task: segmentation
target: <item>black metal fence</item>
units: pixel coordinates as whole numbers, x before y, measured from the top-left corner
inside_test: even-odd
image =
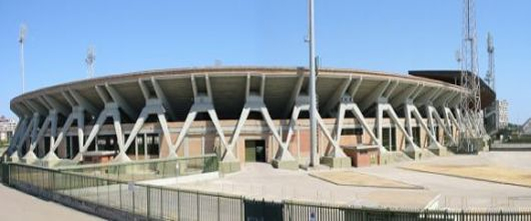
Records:
[[[96,214],[106,218],[119,219],[186,220],[247,220],[251,221],[276,220],[305,221],[309,220],[324,221],[383,221],[387,220],[398,221],[459,221],[516,220],[531,220],[531,211],[468,211],[381,209],[318,204],[306,202],[287,201],[279,202],[258,201],[234,195],[192,191],[140,184],[134,182],[50,169],[15,163],[7,163],[2,165],[3,171],[3,183],[37,196],[58,201],[69,206],[73,206],[71,202],[82,203],[77,208],[93,207],[110,209],[115,212],[108,215],[101,213]],[[130,214],[128,216],[116,216],[116,213]]]

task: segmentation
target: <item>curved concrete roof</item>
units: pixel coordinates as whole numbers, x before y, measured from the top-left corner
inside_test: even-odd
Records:
[[[206,93],[207,81],[210,83],[213,102],[220,119],[234,119],[239,115],[245,101],[246,88],[248,83],[251,91],[257,92],[261,90],[263,78],[264,101],[273,118],[283,118],[290,111],[294,101],[294,92],[300,90],[302,94],[306,91],[308,79],[307,70],[303,68],[267,67],[224,67],[215,67],[169,69],[153,70],[114,75],[66,83],[40,89],[23,94],[11,100],[11,109],[19,116],[30,115],[36,111],[44,115],[52,108],[67,111],[71,111],[75,99],[80,97],[95,109],[100,110],[104,108],[104,103],[101,90],[112,88],[122,99],[132,112],[139,113],[145,105],[144,94],[164,94],[167,99],[167,104],[173,113],[174,120],[183,120],[192,104],[194,99],[194,84],[198,93]],[[342,91],[355,92],[353,98],[354,102],[372,105],[377,90],[383,88],[382,93],[394,107],[400,106],[405,93],[410,93],[413,86],[416,95],[412,102],[419,104],[432,101],[436,107],[445,104],[457,104],[464,90],[459,86],[425,78],[360,70],[323,68],[319,70],[317,89],[320,111],[328,110],[340,101]],[[74,92],[78,97],[73,96]]]

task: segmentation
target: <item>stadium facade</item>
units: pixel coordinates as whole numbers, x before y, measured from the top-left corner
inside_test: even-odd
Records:
[[[38,161],[50,166],[60,161],[85,162],[96,156],[108,156],[108,160],[117,162],[215,153],[220,156],[221,169],[228,172],[237,170],[246,162],[258,161],[272,163],[275,167],[295,169],[308,163],[309,155],[309,120],[308,71],[301,68],[253,67],[211,67],[207,68],[172,69],[148,71],[83,80],[41,89],[20,95],[11,101],[11,109],[20,119],[9,152],[12,159],[27,162]],[[423,77],[388,74],[370,71],[339,69],[320,69],[317,77],[318,113],[318,152],[322,163],[335,167],[369,164],[384,164],[402,159],[417,159],[431,155],[444,155],[448,148],[456,146],[459,133],[472,127],[476,123],[462,115],[458,107],[466,91],[458,85]]]

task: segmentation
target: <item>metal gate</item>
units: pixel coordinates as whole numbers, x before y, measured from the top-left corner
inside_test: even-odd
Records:
[[[260,201],[254,200],[248,200],[244,200],[245,216],[245,221],[255,221],[278,220],[282,220],[283,216],[283,204],[281,203],[264,201],[264,200]]]

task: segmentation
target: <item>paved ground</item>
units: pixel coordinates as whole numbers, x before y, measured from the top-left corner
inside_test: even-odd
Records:
[[[423,172],[459,177],[473,179],[495,182],[526,187],[531,187],[531,170],[528,169],[514,168],[498,165],[481,164],[475,165],[452,164],[428,163],[423,164],[416,164],[400,167],[400,168]]]
[[[531,188],[482,181],[400,169],[401,166],[430,163],[434,164],[487,165],[499,165],[505,167],[525,169],[531,169],[531,152],[491,152],[478,155],[463,155],[447,157],[436,157],[421,161],[404,163],[392,165],[349,169],[352,171],[424,187],[423,189],[405,189],[341,186],[312,177],[305,171],[289,171],[272,169],[269,164],[246,164],[242,171],[219,179],[186,184],[179,184],[180,187],[246,195],[250,197],[275,200],[286,199],[291,199],[319,201],[369,206],[423,208],[428,205],[443,208],[500,208],[531,207]]]
[[[4,221],[19,220],[74,220],[78,221],[89,220],[102,220],[98,218],[53,202],[46,201],[32,196],[20,191],[4,186],[0,183],[0,220]]]
[[[394,188],[415,189],[423,187],[413,185],[398,181],[375,176],[369,175],[364,173],[356,172],[348,170],[349,171],[321,171],[313,172],[309,173],[309,175],[337,185],[351,186],[366,187]]]

